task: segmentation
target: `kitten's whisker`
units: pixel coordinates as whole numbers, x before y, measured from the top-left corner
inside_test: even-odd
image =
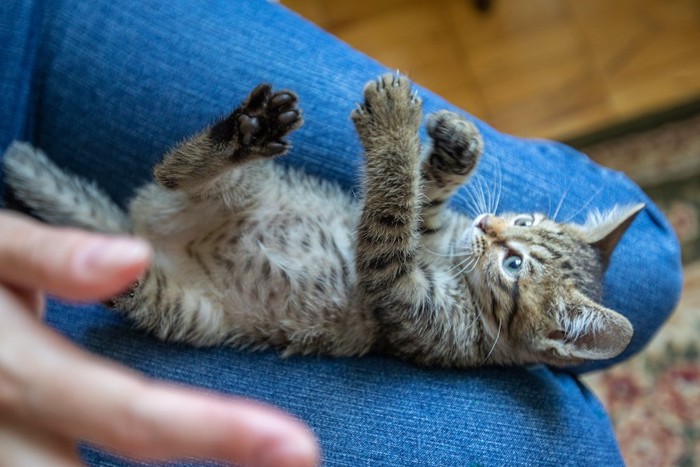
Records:
[[[470,184],[466,187],[465,194],[469,196],[477,213],[480,213],[482,210],[482,208],[478,198],[477,192],[472,190],[476,190],[476,187],[474,183]]]
[[[476,212],[474,218],[483,213],[474,193],[472,193],[471,188],[472,188],[472,184],[470,184],[464,187],[466,188],[463,191],[462,195],[468,195],[471,200],[473,204],[472,205],[471,204]],[[467,201],[466,196],[463,200]]]
[[[496,159],[498,174],[497,180],[498,180],[496,201],[493,212],[495,214],[497,214],[500,203],[502,193],[503,181],[501,168],[499,159]]]
[[[467,198],[463,192],[463,191],[467,191],[467,187],[463,187],[463,188],[453,194],[453,198],[457,200],[462,202],[464,206],[472,217],[478,217],[478,212],[471,202]]]
[[[465,263],[469,263],[473,261],[473,257],[467,257],[459,262],[448,269],[448,273],[452,273],[453,271],[457,269],[462,268]]]
[[[478,199],[477,192],[472,190],[476,190],[476,184],[474,183],[474,179],[472,179],[472,182],[465,186],[464,195],[469,197],[470,201],[471,200],[477,214],[475,215],[477,216],[483,212],[481,205]]]
[[[466,248],[466,249],[459,251],[456,249],[452,249],[452,254],[448,255],[444,256],[456,257],[454,258],[468,256],[473,256],[473,250],[469,248]]]
[[[489,213],[495,214],[498,202],[497,197],[498,199],[498,179],[497,177],[492,180],[492,183],[489,183],[485,178],[484,181],[487,187],[488,199],[488,205]]]
[[[487,184],[489,196],[489,208],[490,212],[495,214],[496,198],[497,190],[497,186],[495,183],[498,181],[494,179],[490,185],[487,181]]]
[[[448,246],[448,255],[453,257],[458,256],[463,256],[473,254],[474,250],[473,245],[469,244],[465,244],[461,239],[456,239],[451,242]]]
[[[491,190],[488,182],[486,178],[480,175],[480,187],[481,187],[484,199],[484,205],[487,210],[487,212],[492,213],[492,207]]]
[[[482,176],[478,175],[478,181],[479,193],[481,201],[481,206],[483,207],[483,211],[488,213],[490,212],[490,208],[489,204],[487,200],[486,189],[487,187],[484,186],[486,180]]]
[[[488,186],[486,183],[484,178],[479,174],[477,174],[477,177],[479,189],[479,193],[482,204],[481,204],[484,209],[484,211],[490,213],[490,206],[488,200],[487,202],[487,197],[486,193]],[[486,187],[483,186],[486,185]]]
[[[478,262],[478,258],[474,257],[470,260],[465,261],[467,264],[459,271],[453,277],[458,279],[463,274],[472,272],[476,267]],[[463,264],[465,262],[463,262],[459,264]],[[451,268],[450,273],[452,270]]]
[[[465,327],[465,330],[469,330],[476,324],[479,319],[479,317],[478,315],[474,316],[474,317],[469,325]]]
[[[498,182],[498,176],[492,179],[493,183],[489,183],[484,176],[484,183],[487,189],[488,206],[489,212],[495,214],[496,204],[497,204]]]
[[[561,208],[563,205],[565,199],[568,194],[571,185],[567,185],[567,187],[562,196],[552,217],[550,218],[554,221],[556,221]]]
[[[492,347],[487,355],[481,363],[480,366],[484,365],[487,361],[495,349],[495,348],[500,337],[502,324],[502,321],[499,317],[499,325],[497,333],[497,335],[492,346]]]
[[[470,263],[474,261],[473,257],[469,257],[467,258],[462,260],[458,263],[449,269],[448,272],[450,273],[456,269],[461,268],[466,263]]]
[[[588,207],[599,194],[603,191],[603,187],[600,187],[589,199],[585,204],[572,215],[560,223],[567,223],[574,219],[579,214],[583,211],[587,209]]]
[[[456,276],[458,278],[462,276],[463,274],[467,274],[470,273],[475,270],[477,265],[477,261],[475,261],[475,262],[466,266],[461,270],[460,270]]]
[[[466,256],[470,254],[473,254],[469,251],[467,251],[460,253],[450,253],[442,254],[444,253],[439,253],[427,247],[424,247],[426,251],[430,253],[435,256],[442,257],[448,257],[450,258],[455,257]],[[450,248],[452,247],[448,247],[448,251]]]
[[[482,207],[485,212],[489,212],[489,207],[486,198],[485,191],[483,183],[483,177],[477,173],[476,179],[481,208]]]

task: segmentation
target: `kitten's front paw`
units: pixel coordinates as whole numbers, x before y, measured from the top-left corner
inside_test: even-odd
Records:
[[[466,175],[474,168],[483,151],[483,139],[479,131],[474,124],[470,122],[460,115],[450,111],[444,110],[429,115],[427,121],[427,131],[433,142],[433,148],[429,161],[432,168],[448,173],[458,175]]]
[[[297,106],[298,98],[293,92],[285,90],[274,92],[269,84],[261,84],[252,91],[244,103],[228,117],[217,124],[210,130],[210,138],[216,143],[221,144],[232,145],[234,149],[234,157],[248,156],[267,157],[274,157],[284,154],[289,148],[291,144],[283,138],[302,124],[301,110]]]
[[[359,135],[365,142],[374,137],[390,136],[396,134],[396,131],[407,131],[414,134],[418,131],[422,118],[422,101],[412,89],[410,80],[404,76],[393,74],[385,74],[377,79],[367,83],[364,89],[364,101],[352,112],[351,116]]]

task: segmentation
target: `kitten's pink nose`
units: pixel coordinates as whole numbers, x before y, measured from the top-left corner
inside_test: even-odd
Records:
[[[495,216],[485,215],[479,221],[477,225],[480,230],[481,230],[486,234],[492,236],[497,236],[501,234],[505,226],[505,222],[501,219]]]

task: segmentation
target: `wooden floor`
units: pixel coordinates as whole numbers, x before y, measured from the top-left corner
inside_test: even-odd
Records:
[[[473,0],[281,0],[285,4],[352,45],[393,68],[399,69],[419,83],[428,87],[501,130],[517,135],[566,139],[584,134],[649,113],[668,108],[700,97],[700,0],[493,0],[492,10],[484,14],[475,9]]]

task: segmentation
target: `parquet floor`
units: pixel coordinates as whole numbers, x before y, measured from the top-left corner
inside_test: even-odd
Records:
[[[649,113],[667,109],[700,97],[700,0],[493,0],[492,11],[480,13],[471,0],[281,0],[288,6],[347,42],[391,67],[408,73],[410,77],[503,131],[523,136],[565,139],[578,136]]]

